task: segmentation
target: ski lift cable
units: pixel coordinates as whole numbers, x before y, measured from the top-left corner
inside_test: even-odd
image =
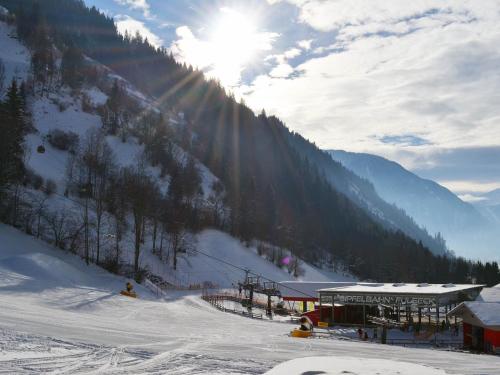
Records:
[[[247,268],[245,268],[238,266],[219,258],[212,255],[206,253],[200,250],[194,249],[195,252],[205,256],[212,259],[216,260],[227,265],[248,273],[261,278],[265,280],[270,282],[279,283],[279,282],[256,273]],[[292,287],[281,284],[280,284],[282,287],[299,293],[305,296],[313,298],[317,298],[316,297]]]

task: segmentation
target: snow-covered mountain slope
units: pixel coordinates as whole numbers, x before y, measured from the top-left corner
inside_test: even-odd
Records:
[[[95,110],[83,110],[83,94],[88,97],[92,106],[102,105],[108,98],[107,94],[97,87],[86,87],[76,94],[66,87],[61,87],[30,99],[30,108],[34,130],[26,136],[25,145],[27,151],[26,166],[44,179],[54,181],[57,188],[56,194],[46,197],[39,192],[27,190],[26,199],[42,204],[47,211],[61,215],[61,219],[81,218],[83,214],[83,202],[74,197],[66,197],[64,193],[66,189],[68,160],[72,157],[70,153],[53,147],[47,140],[47,136],[53,129],[76,134],[80,140],[84,139],[89,130],[102,127],[102,120]],[[218,286],[228,287],[242,280],[245,275],[244,271],[225,266],[220,262],[200,254],[196,250],[202,251],[210,255],[274,280],[289,280],[293,277],[287,272],[257,254],[256,244],[252,246],[246,246],[236,239],[220,231],[214,230],[207,230],[197,234],[189,234],[187,242],[192,251],[180,256],[177,269],[173,270],[171,264],[151,253],[152,246],[150,232],[145,239],[145,244],[140,257],[140,265],[156,275],[175,285],[184,286],[209,282]],[[0,49],[0,59],[6,62],[12,72],[24,72],[16,79],[25,79],[30,65],[30,53],[17,39],[14,28],[0,21],[0,42],[8,45],[9,49]],[[140,145],[136,138],[129,136],[125,141],[117,136],[107,135],[106,140],[114,156],[115,163],[121,167],[135,165],[138,159],[143,157],[144,145]],[[109,83],[119,79],[128,93],[144,108],[154,109],[154,104],[152,100],[138,91],[134,86],[114,73],[108,68],[90,61],[105,73]],[[301,277],[311,281],[340,280],[352,280],[352,276],[317,269],[305,263],[301,263]],[[197,162],[197,167],[200,173],[203,197],[206,201],[212,192],[212,184],[218,180],[205,165]],[[123,262],[133,262],[133,241],[132,224],[122,240],[123,252],[121,256]],[[161,177],[160,168],[148,166],[148,173],[155,180],[163,194],[167,192],[169,184],[169,175]],[[105,215],[102,233],[112,233],[110,217]],[[177,158],[182,161],[189,155],[181,148],[176,146],[174,151]],[[107,248],[111,247],[111,237],[107,236],[102,245]],[[182,116],[171,119],[178,124],[182,121]],[[90,217],[95,215],[94,208],[90,206]],[[44,153],[37,151],[40,146],[44,147]]]
[[[497,244],[492,236],[492,222],[486,218],[472,205],[463,201],[449,190],[433,181],[424,179],[412,173],[393,161],[375,155],[334,150],[330,152],[333,159],[338,161],[358,175],[370,181],[383,199],[405,210],[418,224],[423,226],[431,233],[441,233],[447,242],[448,246],[459,255],[475,258],[494,259],[499,256],[495,246]]]
[[[476,208],[485,216],[495,223],[500,227],[500,189],[498,189],[482,194],[476,194],[473,196],[477,199],[473,203]]]
[[[245,268],[253,273],[275,281],[282,281],[295,279],[291,274],[258,255],[257,247],[253,245],[248,246],[226,233],[212,229],[207,229],[194,236],[192,246],[193,250],[191,254],[181,257],[179,261],[178,269],[174,271],[166,264],[158,262],[156,256],[146,252],[142,256],[141,260],[153,273],[164,276],[165,280],[175,284],[186,285],[201,284],[205,281],[209,281],[220,287],[228,287],[235,286],[245,278]],[[339,272],[329,272],[315,267],[302,261],[301,265],[302,273],[298,279],[308,281],[351,281],[356,279],[350,275]]]
[[[30,53],[27,48],[18,42],[15,29],[4,22],[0,22],[0,40],[1,52],[0,57],[5,67],[5,86],[14,78],[20,80],[24,80],[28,75],[30,68]]]
[[[332,158],[330,154],[326,151],[320,151],[301,136],[297,134],[292,134],[289,138],[290,143],[308,163],[313,163],[321,172],[335,189],[349,198],[354,204],[360,208],[374,220],[387,229],[391,231],[400,231],[416,241],[421,243],[435,254],[442,255],[446,254],[447,249],[442,243],[434,238],[434,234],[430,233],[406,213],[399,208],[383,199],[376,190],[371,182],[359,176],[351,170]]]
[[[284,323],[254,320],[218,311],[193,294],[170,292],[165,298],[157,299],[145,289],[136,284],[139,299],[132,299],[118,295],[126,280],[120,277],[108,274],[93,265],[88,266],[79,258],[61,251],[5,225],[0,225],[0,346],[0,372],[15,374],[62,373],[136,374],[140,373],[171,374],[262,374],[282,362],[305,356],[327,356],[375,359],[390,358],[394,366],[399,366],[400,374],[407,374],[406,363],[424,365],[451,373],[470,374],[496,374],[500,361],[498,357],[425,349],[414,349],[337,339],[319,339],[304,341],[287,337],[292,325]]]

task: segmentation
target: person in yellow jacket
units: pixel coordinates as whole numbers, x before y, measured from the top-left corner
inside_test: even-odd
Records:
[[[127,292],[132,293],[133,291],[133,285],[129,282],[126,283],[126,288]]]

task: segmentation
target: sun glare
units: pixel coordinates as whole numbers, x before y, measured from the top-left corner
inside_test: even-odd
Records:
[[[250,63],[260,49],[266,49],[262,38],[257,29],[258,25],[257,20],[253,17],[228,8],[222,8],[213,23],[210,41],[214,58],[211,74],[221,80],[221,83],[227,86],[231,86],[237,84],[245,65]]]

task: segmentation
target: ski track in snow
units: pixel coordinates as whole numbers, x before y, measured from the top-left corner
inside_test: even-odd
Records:
[[[211,373],[258,374],[265,371],[270,367],[256,361],[233,361],[230,357],[225,358],[193,352],[187,353],[165,352],[160,354],[138,348],[114,347],[71,342],[52,338],[20,333],[3,329],[0,333],[2,343],[0,347],[0,374],[24,373],[29,374],[48,373],[89,373],[124,374],[184,374]]]

